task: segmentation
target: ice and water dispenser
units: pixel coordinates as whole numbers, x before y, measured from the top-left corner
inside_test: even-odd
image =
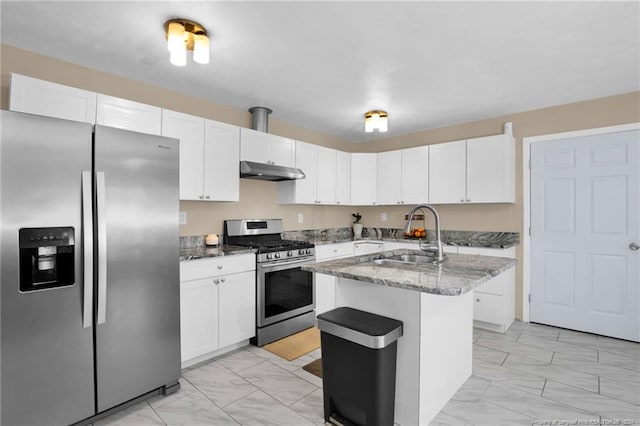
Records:
[[[47,228],[23,228],[19,230],[20,274],[20,291],[23,292],[69,286],[75,284],[74,267],[74,249],[75,243],[73,227],[51,227]]]

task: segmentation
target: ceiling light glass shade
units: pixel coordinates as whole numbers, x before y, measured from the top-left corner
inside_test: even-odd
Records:
[[[183,25],[177,22],[169,22],[167,28],[167,46],[169,51],[173,52],[177,50],[181,50],[186,51],[185,38],[185,29]]]
[[[376,130],[380,132],[386,132],[388,129],[388,123],[387,118],[388,114],[384,111],[374,110],[376,111],[370,111],[365,114],[365,132],[370,133]]]
[[[203,34],[195,34],[194,41],[194,47],[193,60],[200,64],[208,64],[210,59],[209,44],[209,40],[207,36]]]
[[[177,49],[175,50],[170,52],[170,60],[171,64],[178,66],[185,66],[187,61],[187,56],[186,49],[181,50]]]

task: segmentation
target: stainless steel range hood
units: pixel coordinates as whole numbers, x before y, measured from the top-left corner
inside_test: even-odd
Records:
[[[264,163],[260,163],[248,161],[240,161],[240,178],[247,178],[270,181],[280,181],[300,179],[304,179],[305,175],[300,169],[281,166]]]
[[[305,175],[303,171],[296,168],[288,167],[265,163],[261,163],[249,161],[240,161],[240,177],[259,180],[272,181],[282,181],[300,179],[304,179]],[[253,107],[248,110],[252,115],[252,128],[255,130],[268,133],[268,115],[273,111],[265,107]]]

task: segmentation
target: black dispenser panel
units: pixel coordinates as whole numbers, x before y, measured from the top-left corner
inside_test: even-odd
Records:
[[[23,228],[19,230],[20,272],[20,291],[24,292],[70,286],[75,285],[75,274],[74,256],[75,240],[73,227],[51,227],[47,228]]]

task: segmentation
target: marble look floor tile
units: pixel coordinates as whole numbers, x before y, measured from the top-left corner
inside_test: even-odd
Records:
[[[578,356],[596,361],[598,358],[597,350],[588,347],[580,346],[566,342],[554,341],[540,337],[522,334],[517,342],[521,344],[532,346],[552,351],[557,353],[561,353]]]
[[[634,404],[640,406],[640,382],[625,382],[613,380],[607,377],[600,377],[600,394]]]
[[[476,376],[472,375],[465,382],[458,390],[451,399],[458,401],[476,401],[482,399],[486,390],[490,385],[492,381]]]
[[[621,419],[640,421],[640,406],[632,404],[592,392],[582,390],[555,381],[549,380],[546,385],[542,396],[547,399],[575,407],[579,409],[591,412],[595,412],[602,416],[612,419]]]
[[[198,391],[182,398],[156,408],[157,413],[168,426],[179,425],[187,425],[191,426],[208,425],[225,426],[229,425],[236,426],[238,423],[210,400]]]
[[[445,412],[440,412],[429,424],[429,426],[466,426],[470,424],[462,420],[456,418],[444,413]]]
[[[495,383],[498,383],[525,391],[535,395],[541,395],[546,379],[542,377],[537,376],[479,360],[473,360],[473,375],[490,380]]]
[[[323,385],[323,381],[321,377],[316,376],[301,368],[298,369],[291,372],[301,378],[316,386],[321,388]]]
[[[568,419],[573,419],[583,421],[585,425],[599,420],[599,415],[574,408],[574,407],[545,399],[539,396],[534,396],[529,393],[496,383],[492,383],[486,390],[483,397],[488,401],[526,416],[541,420]]]
[[[621,354],[614,352],[610,352],[602,350],[598,350],[598,361],[601,363],[635,371],[640,371],[640,357],[626,356],[628,355]]]
[[[225,411],[231,416],[240,424],[244,426],[302,426],[314,424],[288,407],[283,405],[275,399],[263,392],[259,390],[225,407]]]
[[[213,362],[205,366],[184,373],[184,377],[196,388],[220,407],[224,407],[230,403],[235,401],[257,390],[258,389],[246,381],[217,362]]]
[[[597,342],[598,336],[594,334],[571,330],[562,329],[559,334],[558,341],[579,345],[594,344]]]
[[[482,335],[475,344],[477,346],[482,346],[487,347],[504,352],[507,352],[511,354],[515,354],[544,362],[550,362],[554,353],[548,350],[504,340],[499,340],[492,337],[489,337]]]
[[[520,414],[505,408],[483,400],[473,401],[460,401],[450,400],[445,406],[441,412],[456,419],[472,425],[499,425],[512,426],[523,425],[531,426],[534,419]]]
[[[473,344],[472,351],[473,359],[476,360],[476,359],[496,364],[501,365],[507,357],[508,353],[502,351],[479,345]]]
[[[166,396],[160,395],[154,396],[146,401],[154,408],[161,406],[165,404],[169,403],[198,391],[189,381],[182,377],[179,379],[180,385],[180,389],[176,392],[172,394]]]
[[[318,388],[316,386],[301,378],[294,374],[284,370],[268,361],[264,362],[248,369],[242,371],[237,374],[255,386],[266,392],[271,396],[286,405],[290,406]]]
[[[596,375],[587,374],[582,372],[538,361],[528,358],[516,355],[510,354],[502,366],[553,380],[590,391],[594,392],[598,392],[598,379]]]
[[[288,361],[282,358],[278,357],[275,359],[268,359],[271,363],[276,365],[285,370],[291,372],[300,368],[314,361],[316,359],[307,355],[303,355],[291,361]]]
[[[319,348],[307,354],[309,356],[315,359],[321,358],[321,348]]]
[[[478,337],[484,337],[488,339],[493,339],[503,341],[509,341],[514,342],[517,340],[521,333],[517,331],[507,331],[504,333],[500,333],[487,330],[482,330],[474,329],[474,331],[478,331]]]
[[[311,393],[304,398],[290,406],[291,409],[304,417],[311,422],[317,425],[324,425],[324,416],[323,393],[323,389],[318,389]]]
[[[561,353],[556,353],[551,364],[571,369],[598,376],[602,378],[606,378],[618,381],[627,382],[631,384],[636,384],[640,382],[640,372],[626,369],[611,365],[601,363],[580,357]]]
[[[520,321],[515,321],[512,325],[508,330],[508,332],[517,332],[533,336],[543,337],[552,340],[557,340],[561,330],[557,328],[549,326],[539,324],[531,323],[524,323]]]
[[[217,363],[218,362],[233,372],[238,372],[263,362],[263,359],[245,348],[242,348],[237,350],[216,359]]]
[[[147,402],[143,402],[118,412],[104,419],[94,422],[94,426],[142,426],[165,425],[164,421],[160,418],[151,406]]]
[[[597,344],[599,349],[611,352],[615,352],[636,358],[640,358],[640,343],[633,342],[607,337],[602,336],[598,336]]]

